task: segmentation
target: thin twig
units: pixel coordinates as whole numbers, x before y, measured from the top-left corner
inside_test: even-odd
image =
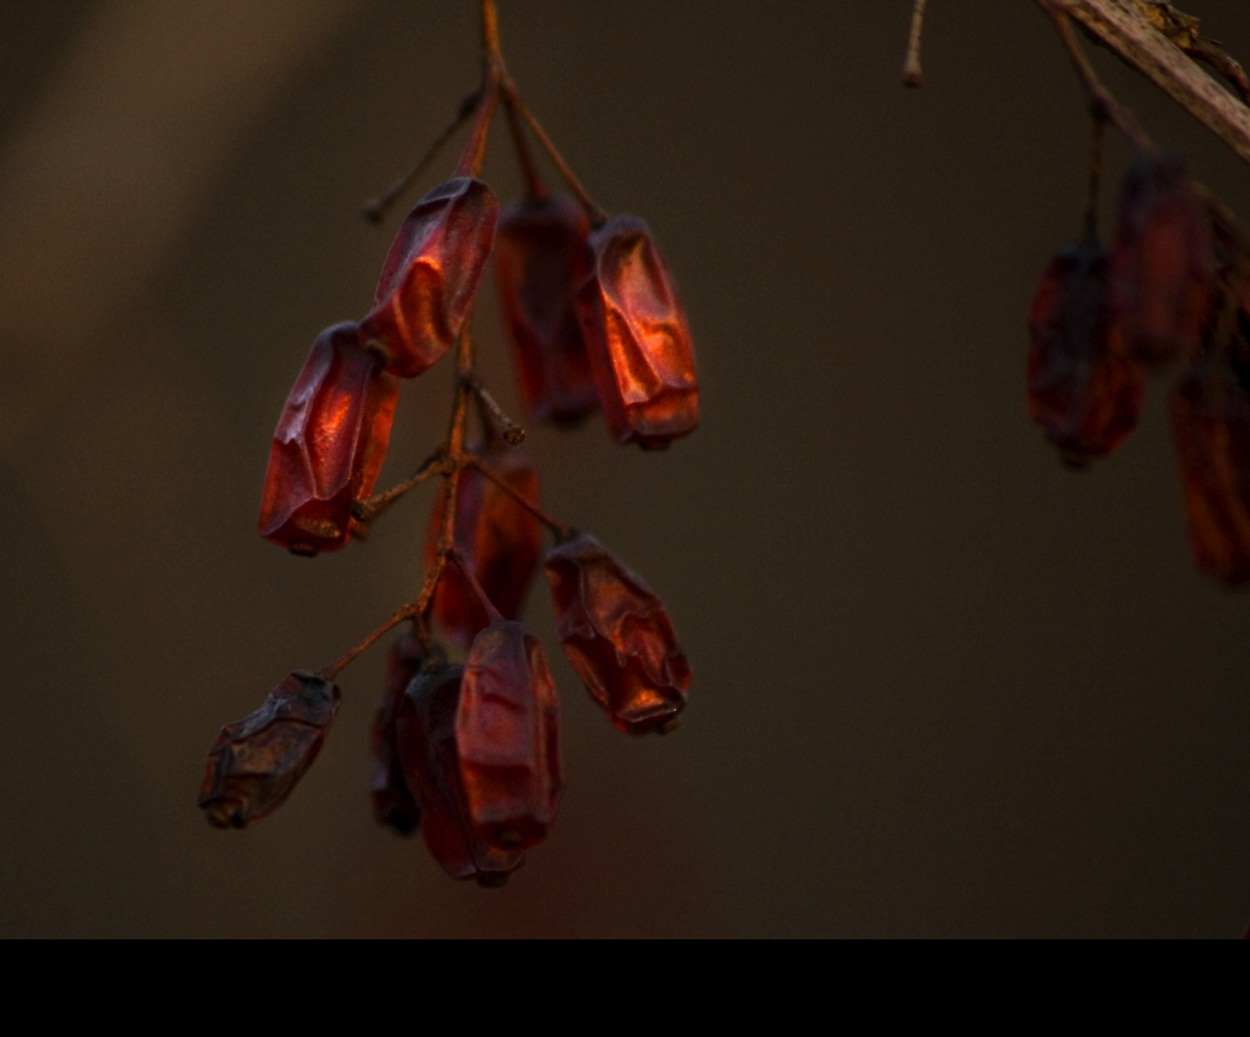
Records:
[[[903,82],[906,87],[919,88],[923,81],[923,73],[921,63],[921,41],[925,9],[927,0],[914,0],[913,10],[906,55],[903,70]]]
[[[481,459],[471,454],[465,457],[466,463],[477,470],[503,490],[553,532],[558,540],[562,542],[571,538],[576,533],[573,529],[555,519],[539,507],[528,500]]]
[[[1250,164],[1250,109],[1231,94],[1146,19],[1142,0],[1034,0],[1048,14],[1065,13],[1132,67],[1150,79],[1194,117],[1228,145],[1244,161]]]
[[[503,86],[505,102],[514,107],[546,152],[569,188],[583,206],[595,227],[601,225],[608,219],[608,215],[589,195],[537,120],[530,111],[510,80],[505,80]]]
[[[1153,152],[1158,150],[1130,113],[1102,83],[1076,37],[1066,9],[1052,6],[1048,9],[1052,20],[1089,94],[1096,113],[1103,115],[1141,152]]]
[[[380,221],[393,203],[404,193],[427,166],[437,155],[455,132],[473,115],[482,99],[482,91],[478,90],[464,99],[458,112],[452,123],[444,129],[410,170],[386,190],[383,194],[364,203],[362,210],[366,218],[375,223]]]

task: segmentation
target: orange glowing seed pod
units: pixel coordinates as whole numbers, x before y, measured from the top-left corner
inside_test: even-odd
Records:
[[[364,339],[385,358],[386,370],[403,378],[418,376],[445,355],[460,333],[492,248],[499,206],[493,191],[483,181],[460,175],[432,189],[414,207],[399,230],[383,266],[372,309],[361,322]]]
[[[1201,357],[1201,344],[1208,327],[1215,299],[1216,269],[1210,218],[1178,158],[1153,155],[1140,157],[1128,172],[1121,197],[1117,235],[1111,258],[1110,285],[1114,324],[1126,353],[1144,364],[1155,365]]]
[[[564,652],[594,699],[606,710],[617,729],[633,734],[671,730],[686,703],[691,673],[663,604],[644,582],[588,534],[579,534],[551,549],[544,568],[553,592],[558,633]]]
[[[495,270],[504,324],[516,368],[521,403],[530,421],[573,422],[599,408],[599,395],[575,303],[576,290],[589,273],[589,221],[582,207],[566,195],[549,195],[542,198],[528,198],[505,209],[499,223],[495,251]]]
[[[1235,372],[1222,361],[1212,359],[1194,366],[1181,376],[1171,394],[1171,416],[1192,553],[1198,569],[1232,587],[1250,581],[1250,400]]]
[[[415,675],[399,706],[396,719],[396,742],[407,784],[420,805],[422,815],[421,832],[431,854],[449,876],[456,879],[476,879],[481,886],[498,886],[507,881],[508,875],[524,863],[524,854],[516,848],[500,849],[482,842],[470,820],[456,745],[455,723],[463,676],[463,666],[437,666]]]
[[[645,449],[663,449],[675,438],[691,433],[698,426],[698,392],[691,335],[673,281],[645,223],[632,216],[615,216],[590,235],[591,273],[578,292],[578,310],[610,434],[620,443],[636,442]]]
[[[1141,408],[1145,377],[1139,364],[1112,346],[1113,330],[1107,296],[1108,254],[1097,241],[1089,237],[1064,249],[1052,260],[1039,285],[1028,319],[1029,344],[1027,373],[1029,415],[1056,448],[1065,464],[1084,469],[1092,459],[1112,453],[1135,428]]]
[[[337,713],[341,694],[336,684],[306,670],[291,673],[271,691],[263,705],[243,719],[223,727],[208,753],[199,804],[214,827],[247,828],[271,813],[284,803],[316,758]]]
[[[519,616],[540,557],[543,527],[534,515],[482,472],[470,466],[462,470],[459,480],[453,545],[475,576],[490,602],[508,620]],[[457,565],[444,568],[432,604],[432,614],[448,638],[465,648],[490,621],[487,610]],[[495,474],[524,499],[537,506],[539,499],[538,472],[524,451],[499,445],[488,448],[481,456]],[[443,521],[445,498],[441,494],[431,516],[426,549],[426,567],[433,562]]]
[[[342,549],[355,522],[350,512],[354,501],[371,493],[384,460],[398,394],[398,381],[381,369],[377,357],[360,346],[359,326],[345,322],[325,330],[316,338],[309,356],[288,397],[272,442],[259,519],[260,535],[298,554],[309,555]]]
[[[554,819],[563,783],[559,744],[559,703],[542,645],[517,621],[496,620],[477,635],[465,663],[463,683],[455,721],[456,742],[469,815],[482,841],[499,849],[526,849],[541,841]]]

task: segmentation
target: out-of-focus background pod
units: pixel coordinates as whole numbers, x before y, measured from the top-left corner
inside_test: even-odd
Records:
[[[556,825],[503,891],[450,881],[418,840],[399,839],[372,818],[370,730],[385,675],[386,640],[341,675],[342,710],[320,757],[282,809],[245,834],[212,830],[195,805],[206,750],[221,725],[248,713],[283,674],[329,663],[416,591],[433,485],[396,504],[352,550],[308,561],[274,549],[254,529],[270,441],[285,396],[318,330],[368,311],[381,263],[408,206],[454,170],[456,146],[378,227],[358,211],[422,152],[477,84],[476,4],[401,0],[47,0],[0,5],[0,628],[6,686],[0,741],[0,936],[1238,936],[1250,913],[1250,601],[1197,573],[1191,558],[1167,412],[1168,377],[1150,382],[1139,430],[1115,455],[1080,475],[1064,470],[1027,416],[1025,317],[1046,262],[1081,229],[1088,127],[1083,93],[1044,16],[1026,0],[930,4],[922,91],[899,85],[910,4],[501,0],[500,21],[508,64],[523,94],[600,205],[644,218],[662,244],[691,324],[701,387],[700,429],[660,455],[615,446],[594,414],[578,432],[535,427],[526,445],[543,478],[543,506],[625,558],[664,600],[695,674],[681,728],[669,738],[625,739],[603,718],[558,650],[548,596],[532,594],[524,619],[545,645],[562,698],[565,789]],[[1250,223],[1250,170],[1156,90],[1101,51],[1093,60],[1154,136]],[[381,487],[412,472],[445,433],[453,375],[447,360],[403,387]],[[474,321],[486,381],[509,411],[519,412],[490,273]],[[1245,0],[1190,0],[1209,35],[1250,60]],[[499,125],[482,174],[506,205],[523,191]],[[1109,142],[1102,231],[1107,241],[1128,150]]]

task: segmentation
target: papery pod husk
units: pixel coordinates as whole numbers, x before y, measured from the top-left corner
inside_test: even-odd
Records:
[[[506,207],[499,221],[495,251],[495,268],[503,321],[515,364],[521,405],[530,421],[575,422],[599,408],[599,395],[576,306],[576,290],[590,272],[589,221],[582,207],[566,195],[553,195],[538,199],[527,199]]]
[[[469,813],[478,834],[487,844],[502,849],[531,847],[543,839],[555,816],[563,781],[559,742],[559,703],[542,644],[518,622],[501,620],[490,623],[474,640],[464,666],[464,676],[455,724],[456,743]]]
[[[693,347],[687,321],[671,275],[645,223],[632,216],[613,216],[589,238],[592,260],[591,273],[578,291],[578,311],[609,431],[619,443],[637,442],[645,449],[663,449],[674,439],[694,431],[698,424],[698,392]]]
[[[308,358],[287,399],[272,442],[258,526],[262,536],[298,554],[309,555],[342,549],[357,523],[350,512],[354,501],[371,493],[385,458],[398,394],[398,381],[380,368],[378,357],[361,347],[358,325],[343,323],[324,330],[315,341]]]
[[[1172,390],[1171,416],[1181,478],[1184,504],[1194,561],[1198,569],[1232,587],[1250,581],[1250,400],[1240,379],[1226,363],[1215,357],[1186,370]]]
[[[453,543],[496,609],[508,620],[519,617],[541,553],[542,525],[535,516],[483,473],[468,465],[460,473]],[[432,614],[448,638],[466,648],[491,618],[458,566],[449,563],[443,571],[432,604]],[[538,472],[524,451],[495,444],[480,454],[493,471],[524,499],[537,506],[539,498]],[[426,546],[426,567],[433,561],[442,526],[445,503],[444,492],[432,512]]]
[[[1029,345],[1027,371],[1029,416],[1043,431],[1064,462],[1079,469],[1115,450],[1137,426],[1146,380],[1141,366],[1115,347],[1107,292],[1108,254],[1096,240],[1087,239],[1067,247],[1052,260],[1039,285],[1028,319]]]
[[[594,699],[606,710],[617,729],[633,734],[671,730],[686,704],[691,671],[662,602],[638,576],[588,534],[579,534],[552,549],[544,566],[553,594],[558,635],[564,652]]]
[[[375,305],[360,323],[368,343],[385,357],[386,370],[405,379],[419,375],[444,356],[458,337],[492,248],[499,206],[493,191],[480,180],[458,176],[429,191],[411,211],[396,236],[384,264],[375,295]]]
[[[421,817],[420,804],[409,788],[405,778],[397,740],[396,723],[406,689],[420,670],[427,657],[414,633],[406,632],[393,643],[388,658],[383,696],[375,716],[371,737],[373,768],[371,779],[371,795],[375,820],[402,835],[410,835],[419,827]]]
[[[396,733],[402,766],[410,789],[421,805],[422,815],[421,833],[431,854],[449,876],[456,879],[475,879],[481,886],[499,886],[525,861],[523,852],[515,848],[500,849],[484,843],[470,820],[456,745],[456,718],[463,674],[462,666],[446,666],[418,674],[409,685],[397,714]]]
[[[1151,366],[1200,358],[1215,299],[1216,270],[1210,216],[1178,158],[1153,155],[1138,158],[1125,180],[1120,203],[1118,228],[1111,259],[1110,284],[1115,330],[1128,356]]]
[[[263,705],[242,719],[224,727],[209,750],[199,804],[214,827],[248,828],[280,807],[316,759],[339,708],[340,692],[337,685],[309,671],[293,671],[270,692]]]

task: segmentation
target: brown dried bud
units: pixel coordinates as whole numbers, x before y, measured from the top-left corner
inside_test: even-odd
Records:
[[[1229,585],[1240,585],[1250,580],[1250,400],[1243,385],[1231,369],[1216,359],[1195,366],[1180,378],[1171,395],[1171,414],[1192,551],[1197,568]]]
[[[691,673],[662,602],[645,583],[589,535],[580,534],[554,548],[548,555],[545,570],[552,588],[557,618],[557,631],[565,653],[593,697],[608,712],[616,728],[634,734],[671,729],[685,704]]]
[[[1112,346],[1112,327],[1107,297],[1108,254],[1096,240],[1087,239],[1067,247],[1053,259],[1041,281],[1029,316],[1028,397],[1030,417],[1039,425],[1067,464],[1083,468],[1094,458],[1110,454],[1134,430],[1141,408],[1145,377],[1139,365]]]
[[[559,703],[542,646],[519,622],[501,620],[493,623],[476,636],[466,661],[455,727],[457,747],[469,814],[479,835],[489,845],[502,849],[531,847],[543,839],[554,818],[563,783],[559,746]]]
[[[1195,360],[1201,357],[1201,344],[1212,312],[1216,275],[1210,218],[1178,158],[1167,156],[1143,156],[1134,164],[1126,178],[1120,204],[1118,232],[1111,261],[1110,278],[1113,318],[1127,354],[1146,364],[1162,364],[1185,358]]]
[[[209,750],[199,804],[213,826],[246,828],[273,812],[284,802],[316,758],[338,710],[341,696],[336,684],[308,671],[294,671],[272,690],[261,707],[243,719],[224,727]]]
[[[260,535],[298,554],[309,555],[342,549],[356,524],[350,512],[354,501],[371,493],[385,458],[398,394],[398,381],[381,369],[375,356],[360,347],[360,330],[355,324],[343,323],[324,330],[315,341],[308,358],[287,399],[272,442],[259,520]]]
[[[575,292],[589,271],[589,221],[581,206],[565,195],[523,201],[506,208],[499,222],[495,253],[496,271],[502,314],[516,366],[521,403],[530,421],[574,422],[599,407],[599,396],[575,304]]]
[[[396,722],[406,689],[421,668],[425,655],[418,639],[411,633],[404,633],[392,646],[388,659],[384,694],[376,714],[372,732],[373,768],[371,791],[375,818],[381,824],[390,827],[400,834],[409,835],[419,827],[421,815],[419,803],[410,790],[405,779],[397,741]]]
[[[455,725],[464,667],[456,666],[437,667],[417,675],[410,684],[397,713],[396,736],[406,781],[422,807],[422,832],[428,849],[449,876],[456,879],[474,878],[482,886],[500,886],[510,874],[524,863],[524,854],[516,848],[495,848],[482,841],[470,820],[456,745]]]
[[[578,307],[584,335],[610,432],[620,443],[637,442],[645,449],[665,448],[672,439],[692,432],[698,425],[698,393],[691,336],[672,278],[644,222],[634,217],[616,215],[591,235],[592,270],[578,292]]]
[[[457,177],[431,190],[417,203],[401,227],[386,258],[375,295],[376,304],[361,322],[366,340],[386,358],[386,370],[401,377],[415,377],[430,367],[446,353],[459,335],[492,247],[498,213],[498,201],[486,183],[467,177]]]
[[[538,519],[487,476],[470,466],[460,471],[453,544],[495,608],[507,619],[518,618],[540,556],[543,529]],[[490,621],[489,615],[458,566],[448,565],[443,572],[432,604],[432,612],[448,638],[465,647]],[[494,472],[526,500],[538,505],[538,472],[523,450],[493,445],[483,456]],[[426,566],[434,559],[442,526],[446,494],[442,494],[433,512],[427,537]]]

